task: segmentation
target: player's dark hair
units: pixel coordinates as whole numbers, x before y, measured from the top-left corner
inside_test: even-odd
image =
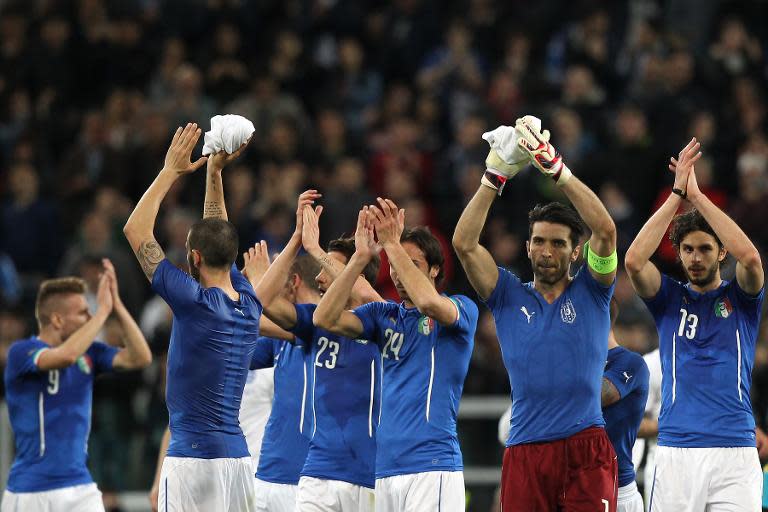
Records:
[[[214,218],[206,218],[195,222],[192,226],[189,233],[189,248],[199,251],[206,266],[214,268],[228,268],[234,263],[238,253],[239,239],[235,226],[226,220]]]
[[[405,229],[401,236],[401,243],[409,242],[415,244],[424,254],[428,267],[437,266],[439,270],[434,283],[439,284],[442,280],[444,276],[444,266],[445,258],[440,244],[437,239],[426,226],[419,226],[409,229]]]
[[[612,295],[609,305],[610,317],[610,324],[612,328],[615,324],[617,319],[620,311],[618,300]]]
[[[690,233],[696,231],[702,231],[711,235],[715,238],[720,248],[722,248],[723,244],[715,232],[700,212],[696,208],[685,213],[675,216],[672,222],[672,228],[670,231],[669,238],[676,250],[679,250],[682,240]]]
[[[308,288],[319,293],[319,287],[315,278],[320,271],[320,266],[313,257],[308,254],[301,254],[296,257],[290,269],[290,275],[297,274]]]
[[[42,282],[38,291],[35,307],[35,316],[40,326],[45,326],[50,323],[51,307],[51,299],[62,295],[75,294],[84,294],[86,290],[86,285],[83,279],[76,277],[63,277],[47,280]]]
[[[337,252],[342,254],[349,260],[355,252],[355,245],[354,238],[338,238],[329,242],[327,250],[329,252]],[[376,253],[364,268],[362,274],[365,279],[374,287],[379,273],[381,262],[380,256]]]
[[[577,212],[572,208],[557,202],[553,202],[543,205],[538,203],[529,213],[529,239],[531,238],[533,227],[536,222],[546,222],[564,225],[570,228],[570,239],[574,248],[579,244],[579,241],[586,231],[583,223]]]

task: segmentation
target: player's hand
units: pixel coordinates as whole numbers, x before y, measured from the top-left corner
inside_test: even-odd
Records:
[[[303,234],[304,214],[305,207],[311,209],[313,208],[314,201],[323,196],[317,190],[309,189],[299,195],[296,213],[296,222],[295,233],[301,235]],[[322,206],[317,206],[314,210],[317,218],[322,214]]]
[[[241,273],[252,283],[257,283],[267,271],[271,263],[266,241],[262,240],[254,245],[253,247],[249,248],[247,252],[243,253],[244,263],[244,267]]]
[[[196,123],[189,123],[183,128],[179,127],[176,131],[174,135],[166,156],[163,170],[178,175],[192,173],[202,166],[208,159],[208,157],[202,157],[191,163],[191,155],[193,150],[197,143],[202,132]]]
[[[122,303],[121,299],[119,295],[118,282],[116,272],[114,267],[111,261],[107,258],[102,258],[102,263],[104,272],[109,278],[111,297],[112,295],[113,308],[121,307]]]
[[[97,313],[107,316],[112,312],[113,306],[113,296],[111,278],[105,271],[100,277],[96,296],[97,300]]]
[[[404,210],[399,208],[392,200],[388,199],[377,198],[379,207],[373,206],[369,207],[369,213],[372,217],[376,235],[380,244],[383,245],[394,243],[399,243],[404,227]]]
[[[355,245],[356,253],[369,260],[381,250],[376,242],[374,232],[373,217],[368,206],[364,206],[360,211],[358,215],[358,219],[355,234]]]
[[[700,144],[694,136],[689,143],[679,152],[678,159],[671,157],[669,167],[670,171],[675,172],[675,179],[673,187],[683,191],[687,197],[694,196],[700,192],[696,181],[694,164],[701,158]]]
[[[564,163],[562,157],[559,153],[549,141],[549,131],[542,132],[525,119],[520,119],[516,126],[524,135],[518,139],[518,144],[522,149],[528,153],[531,163],[541,172],[555,181],[557,185],[562,186],[569,180],[572,175],[571,171]]]
[[[159,488],[159,484],[154,484],[152,487],[148,496],[152,512],[158,512]]]
[[[224,150],[208,155],[207,166],[208,171],[213,171],[220,172],[225,167],[235,160],[243,153],[253,137],[252,136],[241,145],[236,151],[231,154],[226,153]]]
[[[321,249],[319,241],[319,217],[322,212],[322,206],[313,209],[311,206],[303,207],[302,214],[303,219],[301,228],[302,238],[302,245],[307,252],[312,254]]]

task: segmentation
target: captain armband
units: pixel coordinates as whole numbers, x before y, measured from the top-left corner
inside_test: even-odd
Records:
[[[589,242],[587,241],[584,246],[584,251],[588,266],[593,270],[599,274],[609,274],[617,270],[618,264],[618,257],[615,249],[609,257],[603,257],[598,255],[589,249]]]

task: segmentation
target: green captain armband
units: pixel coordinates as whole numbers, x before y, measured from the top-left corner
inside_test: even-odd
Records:
[[[618,263],[618,258],[616,250],[608,257],[602,257],[589,250],[589,240],[584,245],[585,256],[589,267],[599,274],[609,274],[617,270]]]

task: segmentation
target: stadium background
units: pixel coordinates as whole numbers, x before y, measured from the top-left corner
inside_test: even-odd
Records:
[[[297,193],[311,185],[324,193],[321,232],[325,240],[353,231],[356,210],[380,194],[406,208],[408,224],[428,224],[448,249],[454,224],[479,181],[487,148],[481,133],[529,112],[540,116],[572,170],[598,193],[618,225],[620,257],[646,218],[668,193],[672,181],[665,163],[694,134],[706,153],[695,169],[702,189],[737,220],[765,256],[768,243],[768,134],[766,92],[768,37],[768,2],[697,0],[556,1],[304,0],[0,0],[0,367],[10,342],[34,331],[33,296],[42,278],[76,274],[95,284],[101,255],[115,262],[124,302],[139,320],[156,356],[148,371],[105,377],[95,387],[90,453],[91,473],[107,496],[150,488],[159,441],[168,419],[162,391],[171,312],[152,294],[120,230],[130,210],[161,166],[174,127],[191,120],[208,129],[211,115],[234,112],[252,119],[257,129],[249,150],[224,176],[228,214],[239,230],[242,248],[264,238],[276,252],[290,235]],[[471,510],[488,510],[502,450],[495,440],[496,423],[509,391],[490,314],[481,315],[459,426],[472,501]],[[495,206],[483,238],[497,262],[530,279],[530,266],[525,257],[526,211],[537,202],[561,198],[555,187],[529,170],[511,181]],[[172,260],[184,263],[186,229],[201,213],[204,181],[200,173],[179,181],[164,202],[156,234]],[[616,336],[626,346],[643,354],[656,346],[655,329],[622,270],[615,290],[622,309]],[[768,400],[768,327],[763,323],[755,362],[753,402],[758,423],[765,428]],[[445,289],[475,296],[451,254]],[[0,484],[3,488],[11,440],[6,423],[0,441]],[[656,257],[662,267],[675,273],[675,254],[667,243]],[[102,337],[119,344],[119,326],[108,322]],[[391,297],[395,294],[384,271],[379,288]]]

